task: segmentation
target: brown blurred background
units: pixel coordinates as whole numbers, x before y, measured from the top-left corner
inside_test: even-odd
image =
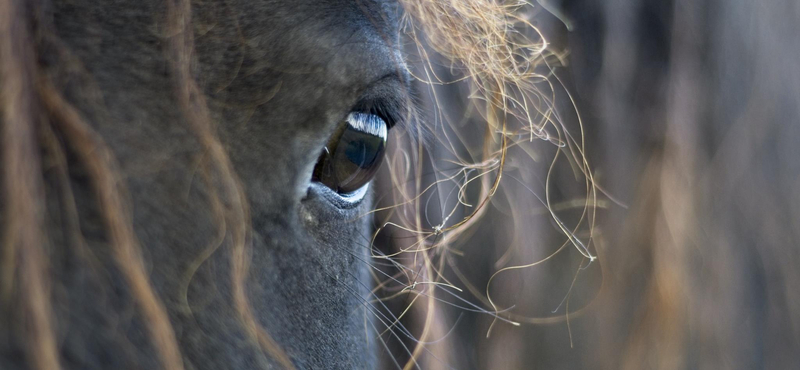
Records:
[[[555,70],[565,87],[556,91],[560,119],[575,135],[581,131],[567,92],[573,95],[585,129],[586,155],[599,190],[590,249],[599,258],[590,265],[573,246],[537,267],[504,273],[494,279],[490,291],[497,305],[520,317],[534,318],[518,327],[497,321],[489,338],[485,337],[493,317],[442,305],[437,309],[436,332],[421,357],[420,368],[431,369],[800,369],[800,148],[800,2],[789,0],[761,1],[729,0],[688,1],[678,0],[551,0],[543,6],[537,2],[534,23],[552,40],[554,49],[567,51],[566,65]],[[554,151],[539,143],[540,148],[517,156],[511,148],[504,182],[482,220],[458,245],[461,255],[452,255],[444,276],[455,281],[464,276],[482,294],[492,273],[505,266],[540,260],[555,251],[565,238],[536,196],[545,194],[545,179]],[[433,138],[459,133],[458,154],[476,159],[486,125],[463,103],[467,87],[456,84],[435,88],[454,125],[442,126],[428,121]],[[558,216],[570,226],[581,217],[581,209],[569,205],[585,196],[584,184],[567,161],[555,166],[550,181],[552,204],[560,205]],[[454,153],[434,139],[424,158],[437,167]],[[404,318],[404,324],[418,333],[426,311],[420,308]],[[431,110],[428,86],[420,87],[423,112]],[[479,296],[466,291],[461,296],[487,309]],[[392,356],[402,360],[409,358],[396,342]],[[429,224],[436,225],[443,218],[431,210]],[[453,186],[441,185],[438,194],[448,194]],[[430,203],[441,206],[444,196],[435,196]],[[448,74],[448,66],[443,62],[437,72]],[[588,238],[588,230],[583,228],[575,236]],[[400,310],[409,302],[395,303]]]

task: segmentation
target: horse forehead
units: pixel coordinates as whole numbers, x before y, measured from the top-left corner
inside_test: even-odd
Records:
[[[321,1],[311,0],[249,1],[245,0],[240,5],[245,15],[238,20],[238,29],[253,54],[261,53],[263,60],[269,60],[273,68],[289,72],[311,71],[314,66],[341,71],[361,67],[358,73],[368,79],[376,77],[369,75],[369,69],[376,70],[382,61],[373,59],[390,54],[398,54],[398,39],[397,2],[393,0],[333,0]]]
[[[289,101],[283,117],[306,108],[301,104],[311,104],[321,107],[346,104],[366,85],[377,78],[402,69],[402,59],[399,55],[398,39],[397,2],[393,0],[232,0],[191,2],[199,80],[213,100],[228,106],[268,109],[266,102]],[[69,49],[84,62],[98,90],[102,92],[109,111],[119,121],[136,123],[128,125],[97,123],[100,134],[111,142],[130,142],[143,132],[139,127],[151,127],[150,132],[163,136],[181,128],[171,123],[178,114],[164,65],[162,22],[165,1],[159,0],[94,2],[89,0],[59,0],[54,3],[55,22],[58,34]],[[80,106],[81,91],[71,92]],[[136,142],[163,142],[166,137]],[[276,100],[270,101],[271,92],[277,92]],[[184,132],[175,132],[173,136],[182,136]],[[91,114],[93,107],[84,107]]]
[[[266,0],[242,0],[238,3],[249,11],[256,10],[263,10],[263,12],[288,23],[294,23],[298,21],[305,21],[311,18],[316,22],[323,22],[327,20],[335,20],[339,22],[346,22],[352,24],[359,23],[367,20],[379,27],[386,27],[396,22],[396,12],[398,5],[397,0]]]

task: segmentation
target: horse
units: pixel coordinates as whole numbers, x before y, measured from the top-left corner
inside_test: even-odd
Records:
[[[240,369],[509,368],[787,368],[798,362],[797,234],[797,85],[797,5],[786,3],[651,1],[416,1],[366,0],[166,1],[4,0],[0,2],[0,122],[3,126],[0,279],[0,369]]]
[[[402,124],[409,82],[398,47],[398,5],[391,1],[110,1],[8,1],[2,1],[3,169],[3,293],[0,360],[2,369],[157,369],[375,368],[377,355],[368,312],[360,309],[368,298],[368,219],[354,217],[370,210],[369,182],[380,163],[389,130]]]

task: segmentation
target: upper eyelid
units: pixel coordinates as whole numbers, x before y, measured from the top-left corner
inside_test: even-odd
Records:
[[[366,113],[375,115],[381,118],[387,125],[389,129],[399,125],[400,126],[404,126],[406,119],[405,114],[401,113],[406,110],[383,99],[375,99],[368,102],[359,103],[352,111],[357,112]]]
[[[406,81],[401,81],[398,75],[395,73],[386,75],[380,78],[370,85],[361,96],[359,100],[352,109],[352,111],[375,114],[386,122],[389,128],[406,125],[413,106],[413,101],[410,88]]]

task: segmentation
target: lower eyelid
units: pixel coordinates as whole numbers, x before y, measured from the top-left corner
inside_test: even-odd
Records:
[[[317,194],[326,199],[339,209],[351,209],[360,205],[364,200],[369,189],[369,183],[353,192],[345,194],[341,194],[337,193],[325,185],[320,183],[312,183],[310,186]]]

